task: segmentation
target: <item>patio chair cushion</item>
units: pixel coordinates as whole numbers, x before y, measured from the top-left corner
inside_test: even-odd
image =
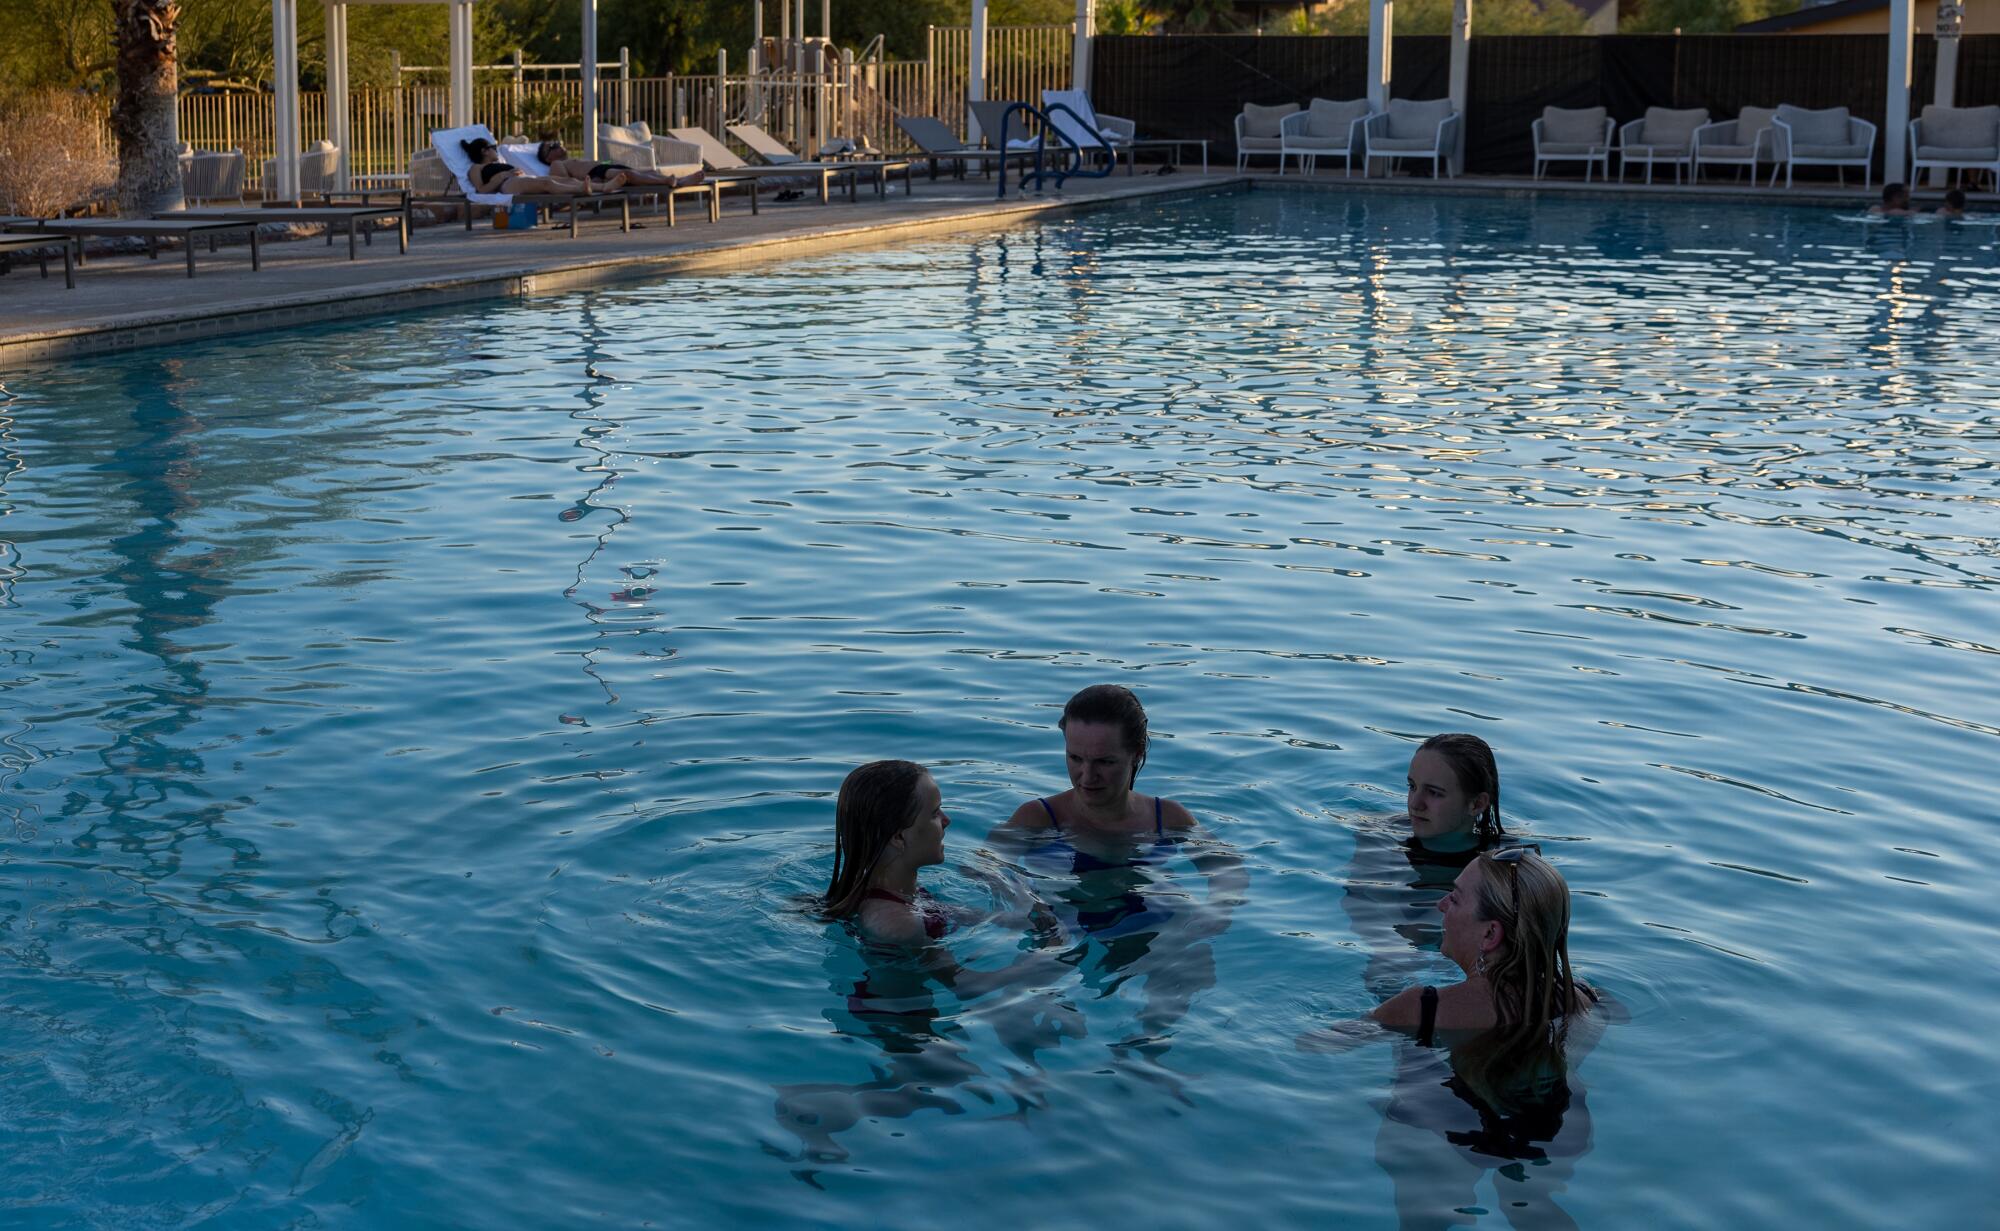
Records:
[[[1577,142],[1554,142],[1543,140],[1537,148],[1537,155],[1541,157],[1562,156],[1604,155],[1608,153],[1608,147],[1603,141]]]
[[[1542,116],[1542,149],[1548,152],[1553,144],[1575,145],[1573,144],[1602,145],[1605,140],[1605,122],[1608,113],[1605,108],[1570,109],[1546,106]]]
[[[1722,160],[1749,161],[1757,151],[1754,145],[1725,144],[1705,140],[1700,146],[1700,155],[1703,160]]]
[[[1242,109],[1245,136],[1249,138],[1277,140],[1281,136],[1280,123],[1285,117],[1297,113],[1300,109],[1298,105],[1289,103],[1271,106],[1245,103]]]
[[[2000,144],[1995,132],[2000,129],[2000,105],[1961,108],[1928,105],[1923,108],[1919,133],[1922,143],[1929,146],[1957,149],[1978,149]]]
[[[1648,107],[1644,117],[1638,144],[1652,147],[1656,154],[1685,153],[1691,146],[1695,129],[1709,122],[1709,112],[1705,109],[1675,109]]]
[[[1868,157],[1869,147],[1865,144],[1816,145],[1795,142],[1792,152],[1795,159],[1823,159],[1830,160],[1841,159],[1860,160]]]
[[[1353,123],[1369,114],[1368,100],[1336,101],[1315,98],[1309,103],[1306,136],[1316,140],[1338,140],[1344,142],[1349,138]]]
[[[1849,110],[1844,107],[1810,110],[1786,104],[1777,108],[1775,118],[1784,121],[1791,129],[1791,140],[1798,145],[1828,146],[1846,144],[1849,138]]]
[[[1349,148],[1349,138],[1344,135],[1338,137],[1290,136],[1283,143],[1285,149],[1293,151],[1332,152],[1342,152]]]
[[[2000,162],[2000,147],[1962,147],[1918,146],[1915,157],[1920,161],[1986,165]]]
[[[1388,127],[1388,138],[1395,140],[1422,139],[1424,149],[1435,144],[1440,126],[1453,114],[1450,99],[1418,100],[1391,99],[1387,107]],[[1376,138],[1374,144],[1380,148],[1392,148],[1384,145],[1383,138]]]
[[[651,135],[648,126],[642,122],[624,126],[605,123],[599,123],[600,140],[610,140],[631,145],[646,146],[651,144]]]
[[[1744,107],[1739,112],[1736,122],[1735,134],[1737,143],[1748,146],[1754,146],[1758,135],[1769,128],[1776,114],[1776,108]]]
[[[1236,144],[1239,150],[1277,152],[1282,149],[1284,142],[1278,137],[1245,137],[1238,140]]]
[[[1429,136],[1401,138],[1393,137],[1379,137],[1370,139],[1369,146],[1372,150],[1379,152],[1418,152],[1430,154],[1437,148],[1437,138],[1434,134]]]

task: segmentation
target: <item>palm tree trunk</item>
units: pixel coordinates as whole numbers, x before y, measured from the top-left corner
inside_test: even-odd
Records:
[[[177,92],[176,26],[180,10],[175,0],[114,0],[117,41],[117,91],[111,119],[120,157],[117,191],[120,214],[135,218],[183,208],[178,156],[175,139]]]

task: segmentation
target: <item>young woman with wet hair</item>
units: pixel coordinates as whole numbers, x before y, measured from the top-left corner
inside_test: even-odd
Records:
[[[833,870],[824,905],[827,917],[849,921],[867,938],[894,943],[915,943],[942,938],[950,923],[945,908],[916,886],[919,869],[943,862],[943,836],[950,823],[937,785],[925,767],[902,759],[866,763],[846,776],[836,803],[836,840]]]
[[[1446,854],[1480,850],[1506,834],[1500,822],[1500,778],[1492,748],[1477,735],[1445,732],[1426,739],[1413,754],[1408,770],[1405,820],[1409,823],[1412,845],[1424,852]]]

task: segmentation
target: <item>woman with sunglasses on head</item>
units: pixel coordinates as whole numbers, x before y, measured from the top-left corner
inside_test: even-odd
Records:
[[[485,137],[461,140],[460,145],[471,161],[470,177],[477,192],[489,194],[522,195],[589,195],[593,190],[589,181],[557,175],[544,177],[529,175],[501,160],[497,146]]]
[[[692,186],[704,179],[705,171],[698,167],[686,174],[678,176],[653,170],[639,170],[625,164],[598,162],[573,158],[558,139],[548,137],[537,148],[537,157],[549,168],[551,175],[597,182],[603,186],[603,191],[618,191],[632,186],[665,187]]]

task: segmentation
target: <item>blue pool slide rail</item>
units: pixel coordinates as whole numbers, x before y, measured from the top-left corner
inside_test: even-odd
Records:
[[[1061,112],[1071,117],[1086,132],[1095,132],[1094,127],[1066,104],[1056,103],[1043,110],[1023,102],[1010,104],[1003,114],[997,146],[1004,153],[1010,150],[1008,139],[1015,115],[1021,112],[1040,120],[1033,170],[1022,170],[1017,186],[1025,192],[1031,180],[1038,191],[1052,177],[1058,192],[1070,177],[1107,178],[1116,168],[1115,152],[1098,170],[1084,170],[1084,150],[1074,139],[1057,128],[1052,119],[1052,113]],[[1005,199],[1007,192],[1007,169],[1003,157],[996,199]],[[1061,153],[1061,165],[1049,166],[1046,157],[1052,150]],[[1099,136],[1100,141],[1107,152],[1111,152],[1110,143]],[[1060,146],[1052,145],[1051,137],[1060,142]]]

